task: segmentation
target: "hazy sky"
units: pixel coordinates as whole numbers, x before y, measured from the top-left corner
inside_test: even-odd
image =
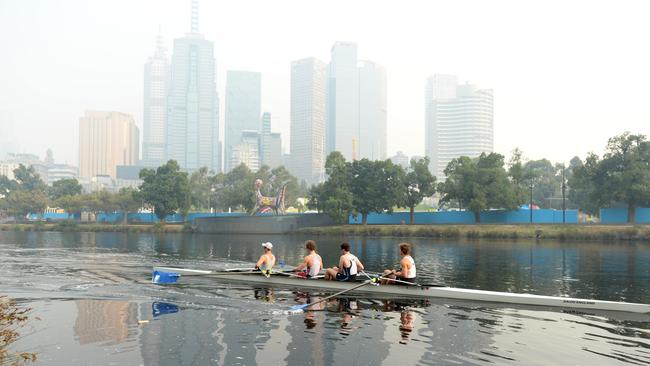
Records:
[[[328,62],[330,49],[335,40],[358,42],[359,58],[373,60],[388,68],[388,148],[390,155],[401,149],[409,155],[424,154],[424,85],[426,76],[436,73],[452,73],[464,80],[495,91],[495,149],[504,155],[519,146],[528,157],[562,161],[592,151],[601,153],[607,138],[627,130],[650,135],[650,4],[646,1],[451,1],[253,0],[201,1],[199,31],[215,44],[218,77],[217,86],[223,108],[226,70],[249,70],[262,72],[263,109],[273,113],[273,129],[283,132],[283,144],[288,148],[290,61],[312,55]],[[0,0],[0,144],[12,144],[20,151],[43,155],[49,146],[54,150],[56,160],[77,164],[77,121],[86,109],[115,110],[133,114],[137,124],[142,127],[143,64],[153,52],[159,27],[171,55],[172,41],[190,30],[190,0],[120,0],[102,1],[80,0]],[[223,112],[219,120],[223,131]]]

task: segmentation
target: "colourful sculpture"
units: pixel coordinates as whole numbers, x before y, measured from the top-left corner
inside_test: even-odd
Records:
[[[255,190],[256,202],[251,214],[251,216],[261,214],[267,213],[273,211],[276,215],[285,213],[285,202],[284,202],[286,194],[287,183],[283,184],[278,191],[277,195],[275,197],[271,197],[263,196],[261,192],[261,188],[264,182],[260,179],[255,179]]]

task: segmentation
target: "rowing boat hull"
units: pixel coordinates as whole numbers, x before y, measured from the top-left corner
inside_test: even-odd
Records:
[[[418,299],[441,298],[460,300],[540,306],[544,306],[593,310],[617,311],[641,313],[650,313],[650,305],[644,304],[571,298],[500,292],[446,287],[379,285],[368,284],[352,291],[353,293],[374,295],[385,297]],[[220,281],[289,288],[310,289],[334,291],[345,290],[359,284],[357,283],[304,279],[277,274],[268,278],[262,275],[229,273],[224,275],[213,272],[169,267],[154,267],[154,271],[178,273],[182,276],[212,276]]]

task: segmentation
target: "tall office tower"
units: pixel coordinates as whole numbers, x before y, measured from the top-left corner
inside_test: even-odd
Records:
[[[265,111],[262,116],[262,125],[260,137],[260,164],[265,165],[273,169],[281,165],[282,165],[281,137],[281,133],[271,133],[271,113]]]
[[[316,58],[307,58],[291,62],[290,120],[290,143],[291,155],[289,167],[292,172],[300,181],[304,180],[308,183],[317,183],[323,180],[324,174],[326,130],[327,69],[326,64]]]
[[[214,50],[213,43],[204,39],[203,35],[198,33],[198,6],[196,0],[192,4],[191,32],[187,34],[182,38],[175,39],[171,67],[171,79],[168,106],[166,140],[167,146],[166,159],[175,159],[184,170],[192,171],[204,167],[217,172],[221,170],[221,151],[219,141],[218,106],[218,97],[216,91]]]
[[[474,85],[467,84],[459,85],[456,77],[451,75],[435,75],[427,79],[425,91],[425,154],[431,158],[430,171],[439,179],[444,179],[444,169],[451,160],[460,156],[466,156],[474,158],[484,152],[489,153],[493,151],[493,91],[489,89],[479,89]]]
[[[361,61],[359,69],[359,139],[358,146],[359,152],[358,159],[366,158],[372,160],[385,160],[387,155],[386,151],[387,139],[387,94],[386,71],[384,67],[371,61]]]
[[[80,118],[79,127],[79,177],[84,178],[92,178],[98,175],[108,175],[116,179],[116,165],[137,165],[139,156],[139,130],[135,124],[132,115],[116,112],[86,111],[84,117]]]
[[[162,165],[165,159],[167,111],[167,101],[170,81],[169,62],[163,42],[162,36],[160,34],[157,38],[156,49],[153,56],[149,58],[144,67],[144,103],[143,126],[143,152],[142,161],[143,165],[155,167]]]
[[[331,50],[331,61],[329,65],[327,120],[327,153],[334,151],[340,151],[347,160],[359,159],[359,73],[356,43],[344,42],[336,42]]]
[[[229,171],[234,167],[229,163],[232,161],[233,147],[241,142],[243,131],[255,131],[260,132],[261,100],[261,74],[257,72],[239,71],[228,71],[226,83],[225,118],[225,152],[226,162],[225,171]]]

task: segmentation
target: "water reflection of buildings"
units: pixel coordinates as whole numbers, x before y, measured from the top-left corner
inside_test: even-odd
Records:
[[[117,343],[122,343],[137,335],[137,304],[128,301],[106,300],[96,300],[84,299],[75,301],[77,308],[78,314],[73,328],[75,337],[81,345],[100,342]]]

